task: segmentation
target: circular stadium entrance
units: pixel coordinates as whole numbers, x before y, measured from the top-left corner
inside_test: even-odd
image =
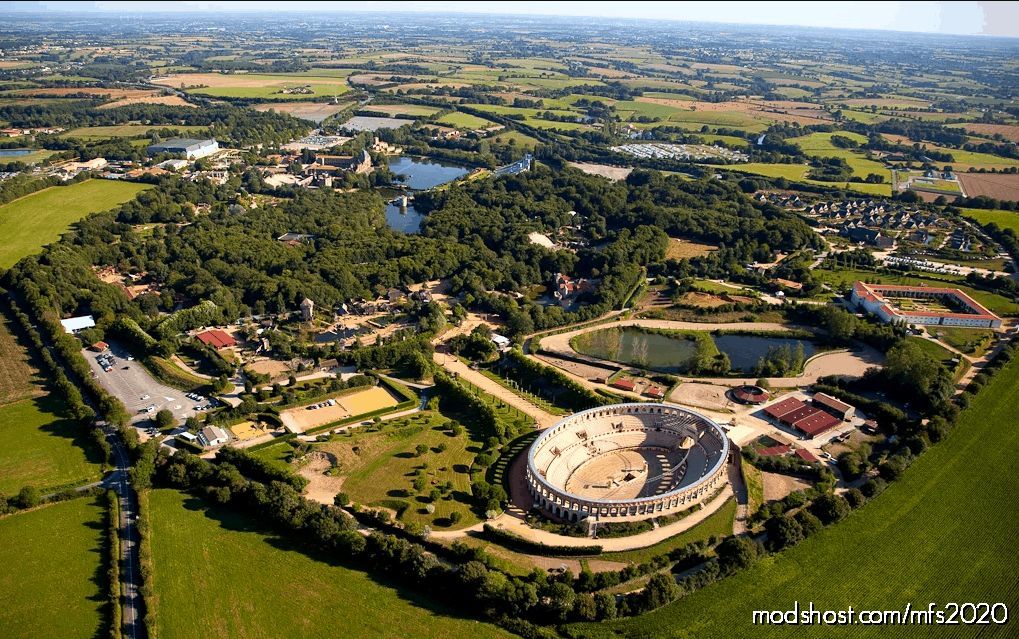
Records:
[[[528,454],[526,479],[535,507],[566,521],[641,520],[680,512],[714,493],[727,479],[725,464],[729,451],[729,442],[721,428],[707,417],[685,408],[665,404],[633,403],[591,409],[569,416],[548,429],[532,444]]]

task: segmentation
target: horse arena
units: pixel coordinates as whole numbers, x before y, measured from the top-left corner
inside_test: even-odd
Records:
[[[595,522],[603,520],[639,520],[680,512],[711,495],[727,481],[726,464],[730,443],[721,428],[711,420],[689,409],[664,404],[632,403],[590,409],[567,417],[548,429],[532,444],[528,454],[526,480],[535,506],[552,515],[570,521],[579,521],[589,517]]]

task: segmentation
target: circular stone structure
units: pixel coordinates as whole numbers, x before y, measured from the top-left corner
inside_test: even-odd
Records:
[[[770,393],[760,386],[752,385],[742,385],[731,390],[734,399],[741,403],[751,405],[759,405],[767,402],[770,398]]]
[[[689,409],[661,403],[625,403],[586,410],[567,417],[546,430],[532,444],[528,452],[526,479],[535,507],[567,521],[578,521],[589,518],[596,522],[641,520],[680,512],[697,503],[727,481],[726,464],[730,442],[715,421]]]

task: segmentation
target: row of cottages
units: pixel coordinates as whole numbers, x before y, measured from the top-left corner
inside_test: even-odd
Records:
[[[756,198],[757,201],[762,204],[771,204],[782,208],[799,210],[803,209],[805,205],[798,195],[789,196],[770,193],[760,192]]]

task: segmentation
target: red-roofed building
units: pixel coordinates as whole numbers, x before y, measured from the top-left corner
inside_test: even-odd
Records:
[[[656,385],[650,385],[644,390],[643,395],[653,399],[663,399],[665,395],[664,390],[660,387]]]
[[[630,380],[626,379],[619,379],[612,382],[609,386],[622,390],[632,392],[635,390],[636,386],[634,382]]]
[[[851,298],[854,304],[877,316],[886,323],[895,323],[921,325],[939,325],[988,328],[999,328],[1003,320],[958,288],[873,284],[857,281],[852,285]],[[935,301],[954,310],[948,311],[920,308],[920,310],[906,310],[893,303],[894,298]]]
[[[108,344],[103,341],[98,341],[89,346],[90,350],[97,352],[102,352],[108,349]]]
[[[806,449],[797,449],[794,454],[803,460],[809,463],[820,463],[820,460],[814,455]]]
[[[841,423],[841,419],[820,408],[808,404],[797,398],[789,397],[763,409],[766,415],[782,424],[798,430],[809,438],[813,438],[833,428]]]
[[[762,449],[757,453],[761,456],[770,457],[776,457],[785,455],[789,453],[791,449],[790,445],[784,444],[774,446]]]
[[[224,331],[219,329],[212,329],[195,335],[197,339],[204,344],[218,349],[236,346],[236,340],[230,335]]]
[[[804,402],[794,397],[789,397],[764,408],[765,415],[777,420],[781,420],[783,416],[788,414],[805,406]]]
[[[818,392],[813,396],[813,404],[818,407],[838,417],[844,421],[850,420],[856,411],[854,407],[827,394]]]

